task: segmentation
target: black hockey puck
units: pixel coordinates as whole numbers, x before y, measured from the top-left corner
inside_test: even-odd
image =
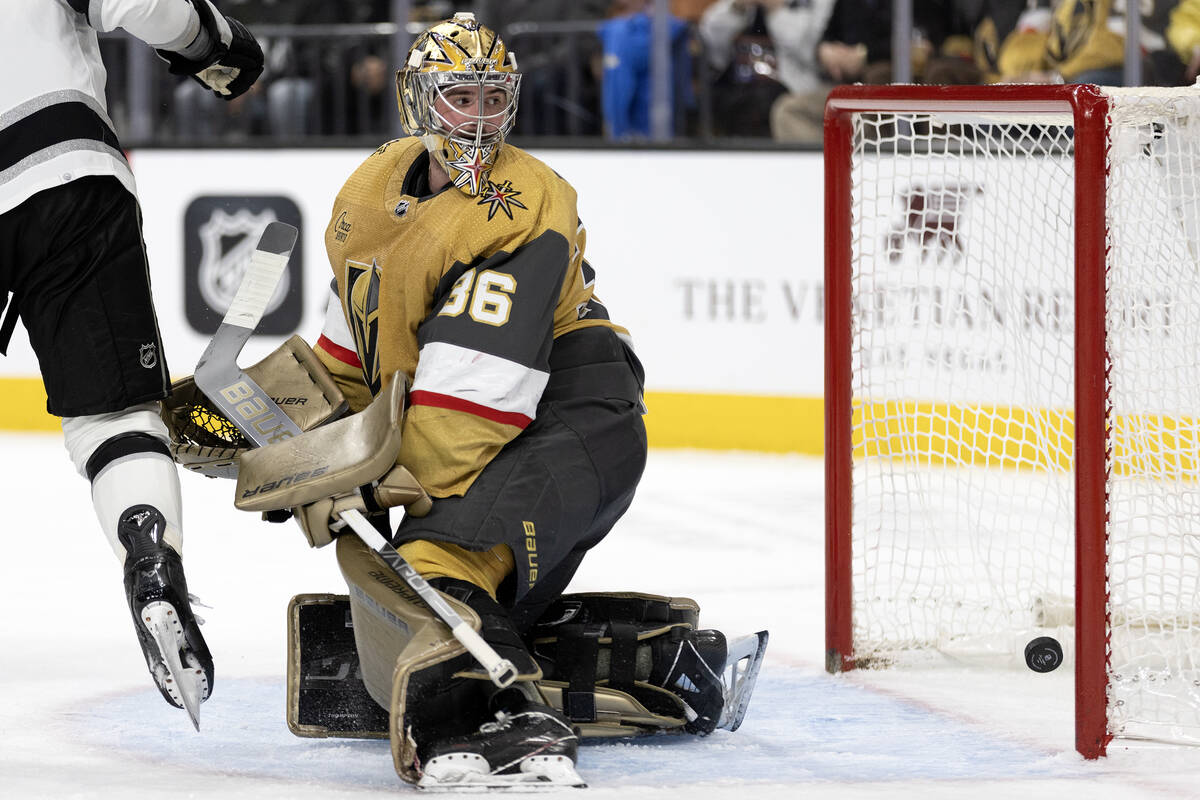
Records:
[[[1033,639],[1025,647],[1025,659],[1028,667],[1032,670],[1039,673],[1047,673],[1053,671],[1063,662],[1063,652],[1060,643],[1052,637],[1044,636]]]

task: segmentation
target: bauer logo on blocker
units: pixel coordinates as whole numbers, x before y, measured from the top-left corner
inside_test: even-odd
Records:
[[[185,302],[186,317],[191,327],[202,334],[215,332],[236,293],[260,234],[270,222],[279,221],[301,228],[301,212],[290,198],[279,196],[201,196],[192,201],[185,212],[184,230]],[[265,335],[287,335],[296,331],[301,321],[303,306],[303,256],[301,238],[297,242],[288,266],[256,332]]]

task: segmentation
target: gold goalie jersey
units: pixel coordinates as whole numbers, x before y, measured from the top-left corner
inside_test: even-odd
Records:
[[[399,460],[436,498],[463,494],[493,457],[531,422],[549,377],[549,355],[554,338],[585,326],[608,326],[627,338],[592,293],[594,273],[584,257],[585,232],[577,216],[575,190],[543,163],[516,147],[504,145],[484,190],[474,197],[452,186],[428,196],[428,155],[418,138],[404,138],[382,145],[354,172],[337,196],[325,236],[335,292],[316,351],[359,411],[398,370],[408,377],[410,389]]]

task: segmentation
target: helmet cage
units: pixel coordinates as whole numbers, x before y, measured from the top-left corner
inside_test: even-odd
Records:
[[[521,74],[513,72],[465,72],[449,71],[427,72],[400,71],[397,76],[401,96],[407,106],[407,126],[411,134],[443,136],[464,146],[478,148],[486,145],[501,144],[511,130],[515,122]],[[490,103],[497,97],[498,89],[502,100],[499,108],[490,108]],[[462,104],[461,98],[473,95],[477,104]],[[458,90],[465,90],[475,90],[470,94]]]
[[[410,83],[411,91],[408,95],[413,119],[419,129],[411,131],[419,135],[432,134],[443,136],[467,146],[477,147],[501,143],[511,131],[515,121],[521,74],[513,72],[459,72],[443,71],[402,73],[402,78]],[[464,98],[472,98],[475,103],[463,103]],[[499,103],[496,107],[492,105],[498,98]]]

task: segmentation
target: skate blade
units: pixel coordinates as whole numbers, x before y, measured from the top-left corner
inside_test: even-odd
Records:
[[[555,789],[565,787],[586,788],[586,784],[577,772],[571,759],[563,755],[533,756],[521,761],[521,772],[505,774],[493,774],[486,759],[477,754],[448,754],[433,758],[425,765],[424,774],[417,784],[417,788],[428,791],[476,791],[494,790],[535,791]]]
[[[725,700],[718,728],[734,731],[739,727],[744,719],[764,656],[769,636],[767,631],[760,632],[743,636],[731,641],[728,646],[728,653],[723,678],[725,686]]]
[[[186,710],[196,730],[199,731],[199,706],[207,694],[208,687],[206,675],[194,658],[190,658],[187,667],[181,663],[179,654],[185,643],[183,629],[178,620],[178,616],[173,606],[166,601],[158,601],[149,604],[143,608],[139,617],[157,644],[168,674],[158,679],[161,687],[175,703]]]

